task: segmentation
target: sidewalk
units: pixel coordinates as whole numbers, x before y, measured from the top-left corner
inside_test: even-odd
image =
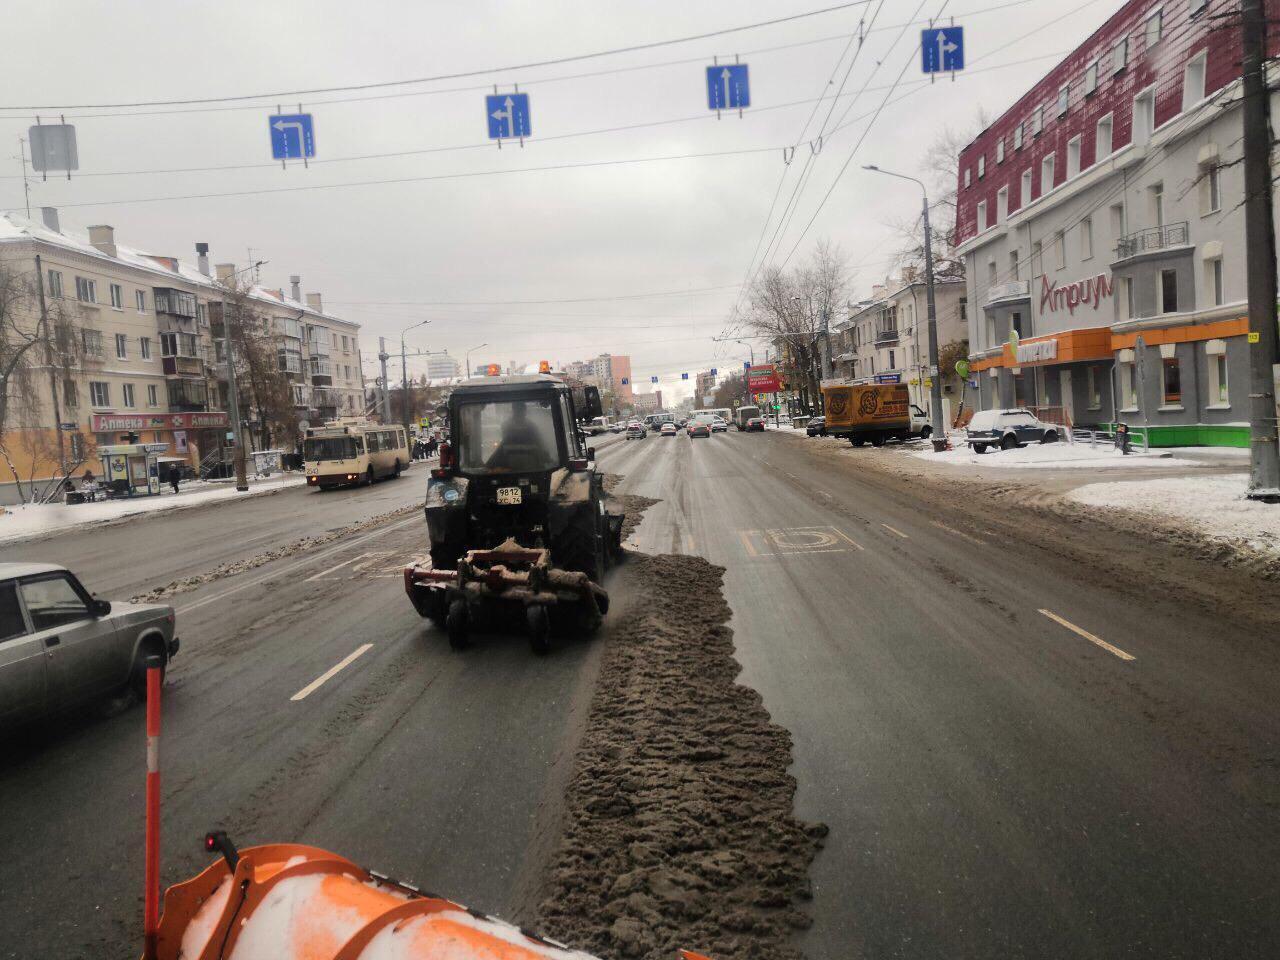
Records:
[[[195,507],[237,498],[278,492],[284,489],[305,484],[305,478],[300,472],[259,480],[250,480],[250,490],[246,493],[237,492],[233,480],[219,481],[184,481],[175,495],[166,484],[159,495],[102,501],[69,506],[59,503],[18,505],[4,508],[0,516],[0,544],[38,538],[70,528],[110,522],[138,514]]]

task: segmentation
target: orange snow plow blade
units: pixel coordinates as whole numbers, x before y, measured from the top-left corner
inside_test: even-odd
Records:
[[[220,860],[189,881],[175,885],[166,892],[155,960],[546,960],[592,960],[587,955],[462,906],[370,872],[341,857],[318,848],[291,844],[272,844],[242,850],[233,874],[226,860]]]

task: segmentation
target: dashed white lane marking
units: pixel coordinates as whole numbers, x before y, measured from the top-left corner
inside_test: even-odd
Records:
[[[830,528],[841,538],[846,541],[858,550],[864,550],[864,547],[855,541],[842,531],[835,527]]]
[[[1127,661],[1134,661],[1136,657],[1107,642],[1056,614],[1046,609],[1039,609],[1041,614],[1121,659]]]
[[[358,648],[342,660],[292,696],[290,701],[300,701],[304,699],[370,649],[373,644],[366,643]]]
[[[355,563],[370,556],[368,553],[362,553],[327,569],[306,578],[303,582],[310,582],[324,577],[350,564]]]
[[[909,539],[908,535],[897,529],[883,522],[880,524],[897,536],[903,539]]]
[[[977,545],[986,545],[986,541],[932,519],[931,524],[943,530]]]

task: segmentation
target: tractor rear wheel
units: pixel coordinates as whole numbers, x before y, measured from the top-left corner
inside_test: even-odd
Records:
[[[547,654],[550,649],[550,623],[547,610],[543,605],[531,605],[526,608],[526,619],[529,631],[530,649],[539,656]]]
[[[597,535],[595,514],[584,512],[571,524],[565,528],[558,539],[558,548],[553,553],[553,565],[568,570],[585,572],[594,583],[602,583],[604,572],[604,556],[601,548],[602,538]]]
[[[469,644],[469,616],[466,602],[460,599],[456,599],[450,603],[445,621],[446,630],[451,648],[455,650],[465,649]]]

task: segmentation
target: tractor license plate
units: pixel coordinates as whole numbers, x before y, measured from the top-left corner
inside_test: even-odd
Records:
[[[522,490],[518,487],[506,487],[497,489],[496,493],[497,503],[504,505],[517,505],[522,503]]]

